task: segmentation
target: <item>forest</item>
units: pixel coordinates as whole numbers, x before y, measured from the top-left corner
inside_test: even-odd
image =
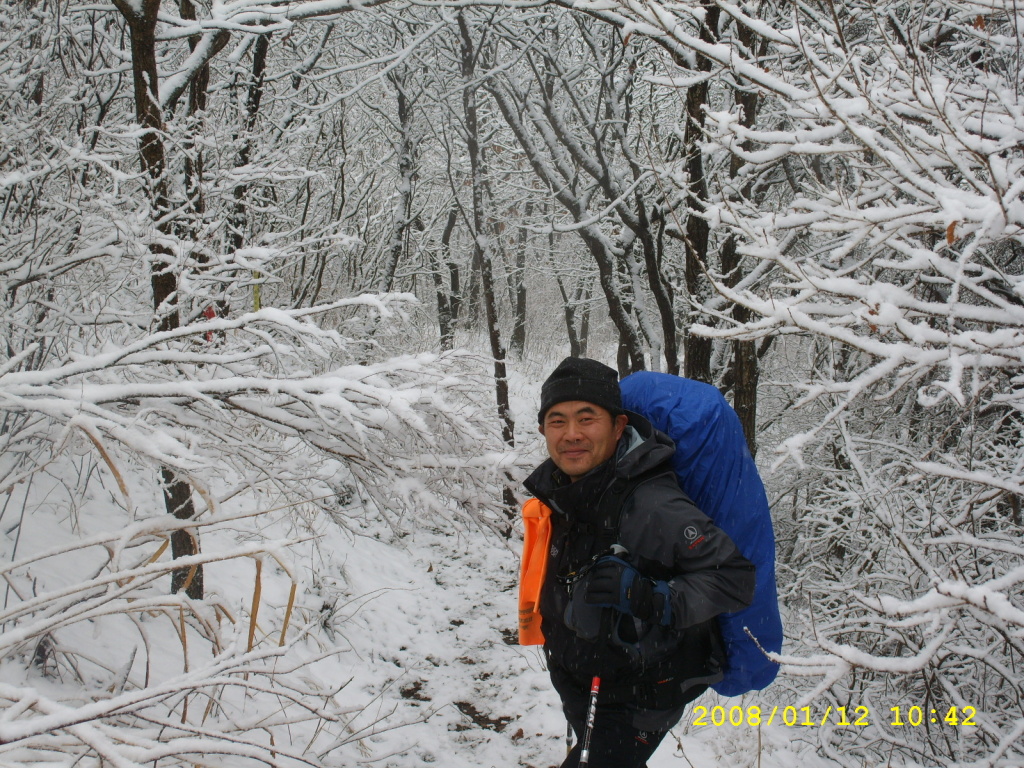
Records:
[[[785,636],[778,682],[738,706],[807,712],[808,728],[687,729],[664,765],[684,765],[686,739],[697,738],[715,765],[806,765],[1022,766],[1024,753],[1024,5],[1001,0],[0,0],[0,589],[0,765],[11,766],[553,765],[559,750],[533,735],[564,728],[552,699],[537,709],[513,681],[548,688],[540,660],[510,645],[523,478],[542,456],[534,419],[540,382],[565,355],[596,357],[621,372],[665,371],[716,385],[737,412],[771,498]],[[460,664],[477,698],[434,676]],[[822,714],[871,711],[857,728]]]

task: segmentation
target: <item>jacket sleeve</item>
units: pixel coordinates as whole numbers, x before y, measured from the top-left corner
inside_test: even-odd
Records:
[[[756,574],[754,565],[742,556],[730,538],[712,523],[678,487],[673,478],[664,477],[646,484],[635,493],[620,530],[620,543],[628,550],[630,558],[645,576],[669,582],[673,627],[681,629],[703,622],[722,613],[735,612],[748,606],[753,600]]]

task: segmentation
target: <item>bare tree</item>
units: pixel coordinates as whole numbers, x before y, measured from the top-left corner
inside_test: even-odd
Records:
[[[476,69],[483,50],[475,41],[466,13],[459,13],[458,20],[461,47],[462,101],[465,124],[465,140],[471,168],[472,198],[472,227],[474,234],[474,263],[479,273],[489,341],[494,362],[494,375],[498,413],[504,442],[510,448],[515,446],[514,425],[510,409],[506,361],[506,350],[501,336],[497,308],[497,298],[493,276],[491,251],[487,244],[483,172],[481,166],[481,136],[477,98]],[[517,504],[513,490],[507,484],[502,491],[510,519],[514,515]]]

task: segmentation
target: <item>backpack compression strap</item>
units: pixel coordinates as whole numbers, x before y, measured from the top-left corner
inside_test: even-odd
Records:
[[[544,639],[541,629],[541,616],[539,610],[540,595],[546,573],[551,535],[551,509],[535,498],[531,498],[524,504],[522,512],[524,521],[524,542],[520,573],[519,604],[519,641],[521,645],[543,645]]]

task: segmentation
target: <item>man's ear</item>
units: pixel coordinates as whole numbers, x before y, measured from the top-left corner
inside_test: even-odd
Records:
[[[538,430],[540,434],[545,435],[545,426],[543,423],[539,423]]]
[[[624,430],[628,423],[628,416],[624,414],[620,414],[615,417],[614,424],[614,431],[615,439],[618,440],[624,432]]]

